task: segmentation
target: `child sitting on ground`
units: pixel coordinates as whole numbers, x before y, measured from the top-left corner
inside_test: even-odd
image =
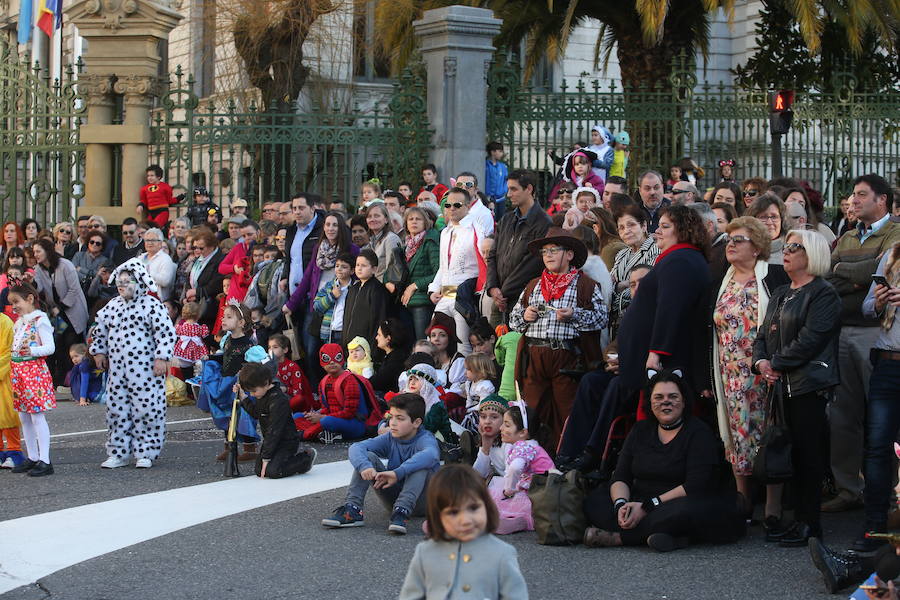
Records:
[[[242,390],[247,394],[241,400],[241,405],[250,416],[258,420],[263,439],[255,465],[255,474],[261,478],[270,478],[275,479],[308,472],[312,467],[317,454],[315,450],[300,445],[300,438],[292,420],[288,397],[272,380],[271,371],[267,366],[256,363],[248,363],[241,367],[239,374],[239,388],[235,392]]]
[[[465,358],[465,367],[466,381],[464,385],[464,394],[466,398],[466,413],[462,421],[462,426],[473,433],[478,433],[478,422],[479,406],[481,399],[495,392],[495,388],[492,380],[496,376],[493,361],[485,354],[478,352],[474,352]]]
[[[347,345],[349,354],[348,359],[348,369],[352,372],[368,379],[374,374],[374,370],[371,355],[371,349],[367,340],[362,337],[358,336],[350,341]]]
[[[386,507],[392,507],[389,532],[404,535],[407,531],[407,525],[411,515],[424,515],[425,488],[431,476],[439,467],[439,449],[435,437],[422,427],[425,411],[425,400],[417,394],[406,393],[395,396],[390,402],[390,431],[379,436],[350,445],[349,458],[354,470],[344,505],[338,508],[333,515],[321,521],[325,527],[343,527],[362,526],[364,499],[370,485],[374,488],[376,494]],[[382,459],[387,459],[387,467],[383,465]]]
[[[440,469],[431,480],[427,496],[428,540],[418,544],[399,595],[400,600],[467,597],[493,599],[528,599],[527,585],[519,569],[516,550],[493,535],[499,520],[497,510],[476,473],[470,467],[462,465],[447,465]]]
[[[365,421],[369,413],[368,408],[363,400],[359,381],[350,371],[345,369],[343,349],[337,344],[330,343],[322,346],[319,352],[321,366],[326,373],[319,386],[319,397],[323,407],[319,410],[309,411],[295,414],[295,424],[303,440],[313,440],[325,431],[336,433],[347,439],[357,439],[364,436],[366,429]]]
[[[208,352],[203,339],[209,335],[208,325],[199,324],[200,310],[199,304],[195,302],[186,302],[181,310],[181,321],[175,326],[175,331],[178,338],[174,349],[173,368],[173,374],[181,379],[185,379],[182,369],[191,369],[196,362],[204,360],[208,357]],[[193,371],[189,370],[187,376],[191,378]]]
[[[80,406],[86,406],[96,401],[102,390],[103,384],[102,370],[96,367],[92,358],[88,353],[88,348],[86,344],[79,343],[70,346],[69,353],[73,366],[68,377],[73,400],[77,400]]]
[[[506,468],[506,458],[508,447],[502,444],[500,432],[503,420],[503,416],[509,407],[506,399],[497,394],[491,394],[481,400],[479,407],[478,434],[467,431],[460,435],[460,444],[465,462],[474,461],[473,468],[487,480],[495,475],[504,476]]]
[[[311,411],[320,408],[320,404],[314,400],[313,394],[308,380],[303,372],[297,364],[288,357],[292,356],[290,339],[286,336],[281,334],[270,336],[268,342],[269,353],[277,366],[277,377],[283,385],[290,400],[291,413]]]
[[[494,477],[489,484],[490,495],[494,500],[500,513],[500,524],[497,530],[497,534],[504,534],[535,530],[528,493],[533,474],[546,472],[554,468],[554,463],[545,450],[535,441],[530,439],[528,428],[528,409],[523,410],[520,406],[512,406],[504,413],[501,429],[501,439],[504,444],[508,444],[504,477]]]
[[[425,416],[423,422],[423,427],[445,442],[455,444],[458,439],[457,434],[453,432],[452,424],[445,406],[440,398],[440,393],[437,388],[442,382],[438,376],[444,374],[435,370],[433,366],[423,363],[417,363],[406,372],[407,376],[406,384],[401,393],[414,393],[420,395],[425,400]]]

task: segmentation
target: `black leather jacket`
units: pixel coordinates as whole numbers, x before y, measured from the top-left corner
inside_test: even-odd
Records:
[[[838,358],[838,338],[840,330],[841,302],[838,294],[831,284],[817,276],[811,283],[794,290],[788,285],[777,288],[771,297],[766,315],[753,346],[753,371],[757,372],[756,363],[761,360],[770,360],[773,369],[783,374],[783,382],[788,396],[796,396],[833,387],[839,383]]]

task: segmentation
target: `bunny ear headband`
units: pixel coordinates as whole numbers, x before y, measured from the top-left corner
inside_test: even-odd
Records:
[[[515,388],[516,396],[517,400],[509,403],[510,407],[516,406],[520,408],[521,416],[522,414],[523,428],[525,429],[529,429],[527,410],[526,404],[524,400],[521,395],[520,387],[518,382],[515,382]]]

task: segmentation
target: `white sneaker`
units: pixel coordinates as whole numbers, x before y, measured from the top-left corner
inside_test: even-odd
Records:
[[[147,458],[141,458],[136,461],[135,466],[137,468],[148,468],[152,467],[152,460]]]
[[[108,469],[113,469],[122,467],[126,466],[130,463],[127,458],[120,458],[112,456],[105,461],[101,464],[101,468]]]
[[[0,464],[0,468],[7,469],[11,469],[15,467],[16,466],[12,459],[13,458],[7,458],[6,460],[1,463]]]

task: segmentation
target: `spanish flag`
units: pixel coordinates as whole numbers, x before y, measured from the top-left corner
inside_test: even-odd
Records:
[[[62,13],[61,8],[62,0],[40,0],[40,7],[38,13],[37,26],[47,35],[52,37],[53,30],[61,26],[61,19]]]

